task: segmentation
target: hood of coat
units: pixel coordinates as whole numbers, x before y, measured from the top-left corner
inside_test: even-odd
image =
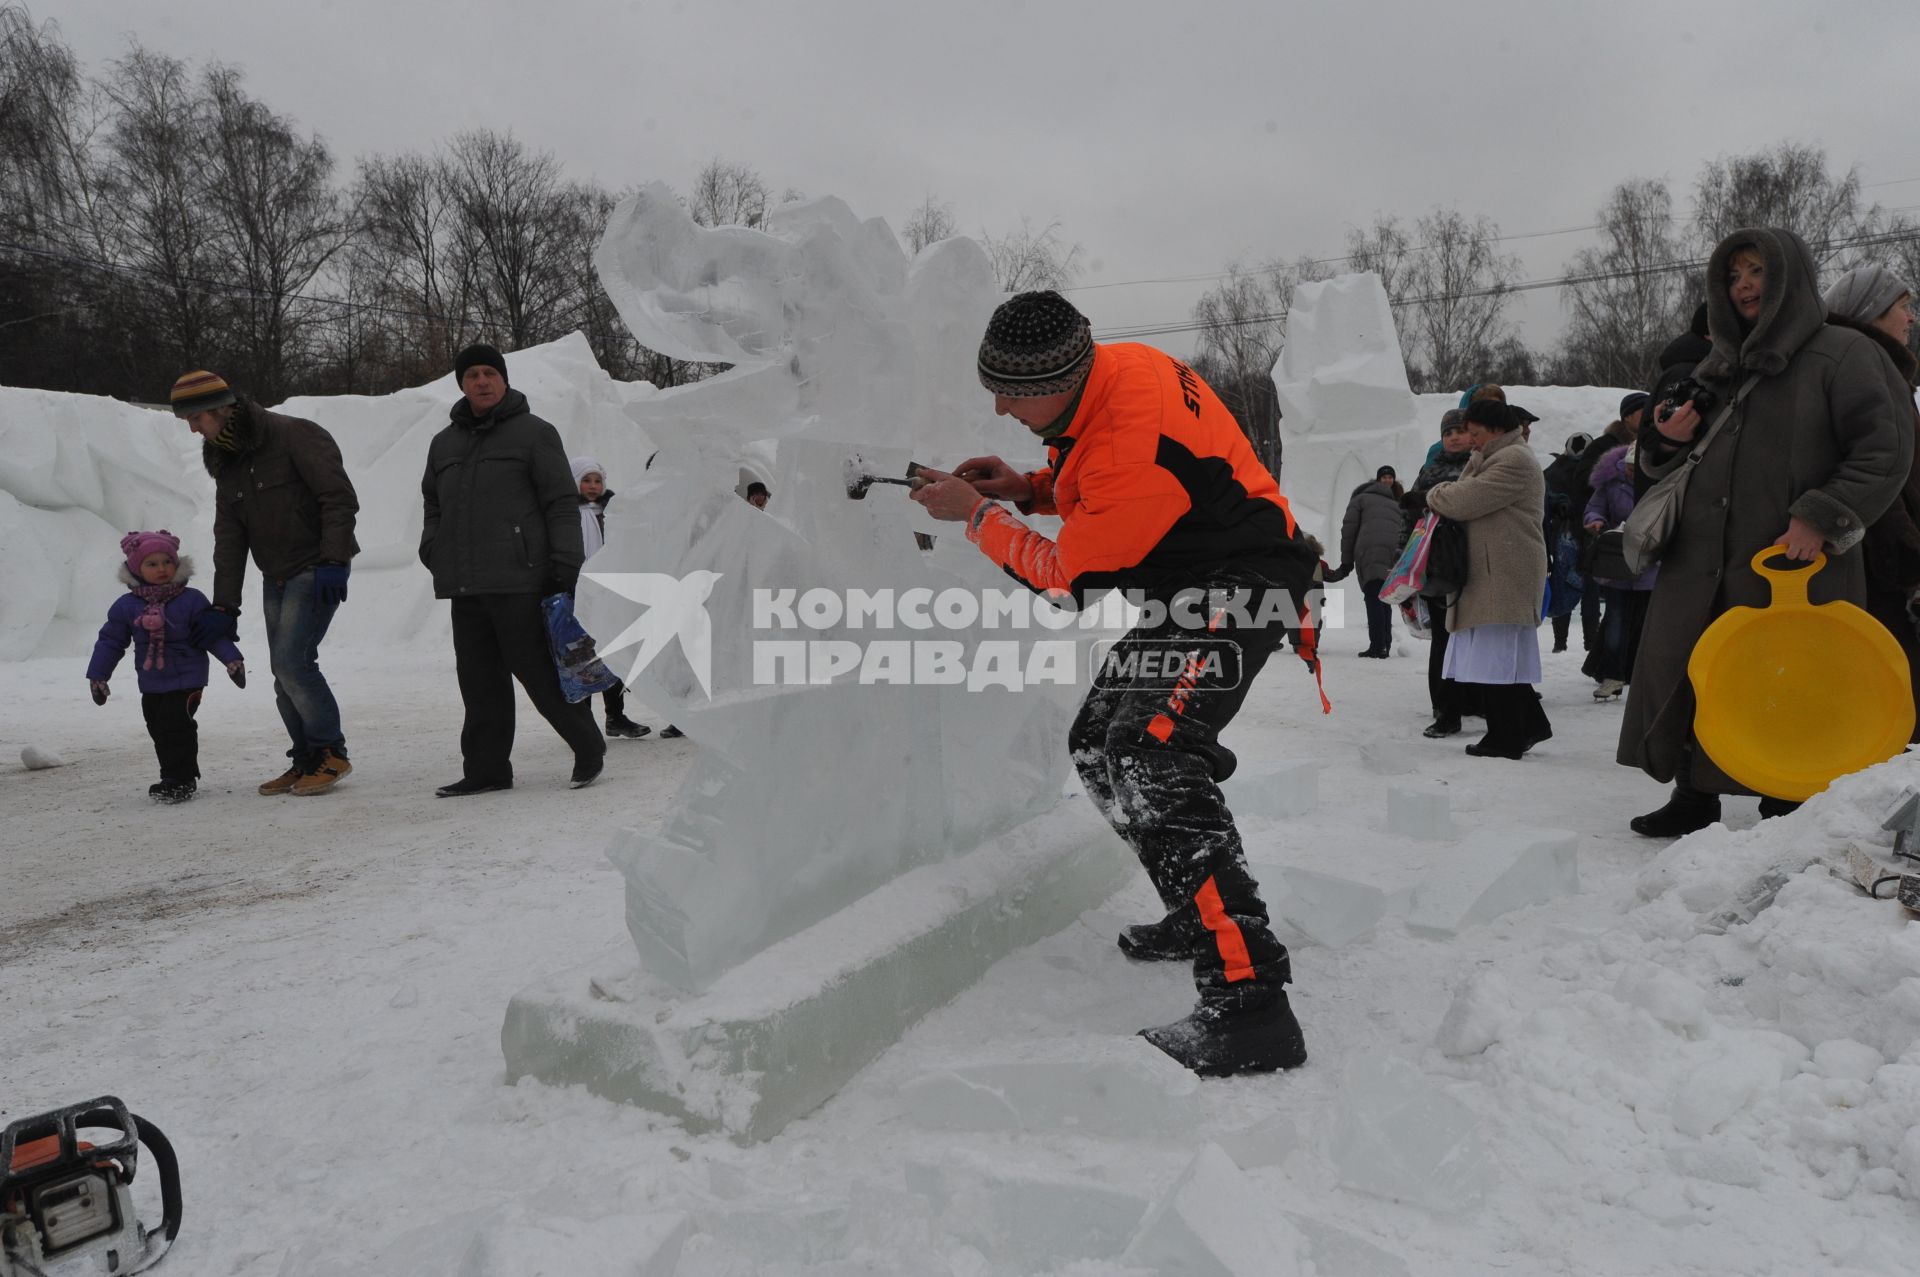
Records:
[[[194,563],[190,555],[181,554],[176,556],[176,573],[172,583],[184,586],[190,582],[194,569]],[[117,581],[130,590],[139,587],[144,584],[122,561],[117,568]]]
[[[469,429],[484,428],[530,411],[529,403],[524,393],[516,389],[509,388],[499,402],[484,415],[476,417],[471,408],[469,401],[463,396],[452,406],[449,415],[453,424]]]
[[[1834,326],[1848,328],[1862,333],[1874,341],[1889,357],[1902,377],[1911,388],[1916,384],[1916,373],[1920,371],[1920,361],[1908,347],[1894,340],[1891,335],[1871,324],[1853,320],[1837,313],[1829,314],[1828,322]]]
[[[1623,444],[1606,451],[1595,464],[1591,473],[1591,484],[1596,488],[1606,483],[1621,482],[1627,479],[1626,459],[1629,448]]]
[[[226,466],[251,453],[259,444],[265,410],[256,402],[248,398],[237,398],[230,422],[233,433],[232,448],[221,447],[211,442],[204,442],[202,449],[203,463],[209,474],[217,478]]]
[[[1739,370],[1771,377],[1783,371],[1794,353],[1826,323],[1827,309],[1817,287],[1817,267],[1808,246],[1796,233],[1778,228],[1748,228],[1731,233],[1714,250],[1707,269],[1707,300],[1712,353],[1703,363],[1701,373],[1724,381]],[[1761,256],[1765,275],[1760,313],[1750,329],[1740,318],[1724,282],[1733,256],[1745,248]]]
[[[1712,352],[1712,344],[1705,338],[1689,331],[1678,335],[1662,349],[1658,357],[1658,365],[1663,369],[1682,364],[1695,365]]]

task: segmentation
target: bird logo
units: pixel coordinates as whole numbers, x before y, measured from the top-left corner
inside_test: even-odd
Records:
[[[643,607],[643,613],[600,651],[603,658],[630,645],[638,648],[626,681],[630,684],[675,637],[703,693],[710,699],[712,625],[705,604],[722,574],[706,570],[696,570],[683,577],[647,572],[582,573],[587,579]]]

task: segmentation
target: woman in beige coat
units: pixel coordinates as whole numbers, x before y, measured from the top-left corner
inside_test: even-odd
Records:
[[[1449,641],[1443,673],[1462,684],[1479,684],[1489,730],[1483,739],[1465,747],[1468,754],[1516,759],[1553,734],[1534,687],[1542,676],[1537,634],[1547,570],[1543,532],[1544,484],[1542,472],[1509,407],[1496,399],[1475,400],[1466,411],[1469,439],[1475,453],[1459,480],[1434,486],[1426,495],[1430,510],[1465,525],[1468,554],[1468,576],[1448,608]]]

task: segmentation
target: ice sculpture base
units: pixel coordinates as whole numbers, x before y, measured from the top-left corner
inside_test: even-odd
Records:
[[[742,1142],[763,1141],[823,1103],[922,1017],[972,985],[995,960],[1064,928],[1113,895],[1138,871],[1134,858],[1089,804],[1070,801],[956,858],[906,873],[834,916],[751,957],[698,994],[675,995],[646,980],[630,950],[536,983],[512,998],[501,1033],[509,1082],[529,1076],[550,1084],[583,1085],[594,1094],[666,1113],[696,1131],[724,1129]]]

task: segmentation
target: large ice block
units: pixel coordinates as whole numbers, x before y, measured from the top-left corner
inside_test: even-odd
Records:
[[[1345,1066],[1328,1150],[1343,1186],[1416,1205],[1452,1216],[1476,1210],[1484,1201],[1493,1181],[1493,1169],[1478,1133],[1478,1121],[1473,1112],[1404,1059],[1363,1054]]]
[[[1407,926],[1416,932],[1447,937],[1469,926],[1484,924],[1512,910],[1578,892],[1577,836],[1568,832],[1515,828],[1476,832],[1446,850],[1414,892]]]
[[[1271,917],[1295,934],[1288,937],[1332,948],[1341,947],[1371,934],[1387,909],[1387,895],[1380,887],[1338,876],[1253,858],[1249,866],[1260,886]]]
[[[936,1216],[940,1231],[981,1251],[996,1272],[1034,1272],[1082,1261],[1110,1260],[1119,1254],[1136,1231],[1149,1205],[1145,1199],[1107,1184],[992,1165],[959,1165],[950,1162],[910,1162],[905,1173],[908,1187],[925,1198]]]
[[[1304,815],[1312,811],[1317,803],[1317,783],[1321,762],[1305,761],[1285,764],[1257,773],[1238,772],[1221,786],[1222,792],[1236,818],[1255,820],[1289,818]]]
[[[743,1140],[764,1140],[823,1102],[921,1017],[963,991],[1002,955],[1059,930],[1120,888],[1137,871],[1130,853],[1088,804],[1064,805],[962,855],[921,866],[868,893],[823,923],[796,933],[724,971],[700,994],[681,994],[634,968],[630,951],[537,983],[513,998],[501,1033],[509,1079],[529,1076],[664,1111],[696,1130],[720,1128]]]
[[[1411,778],[1390,783],[1387,788],[1387,830],[1392,836],[1422,840],[1446,840],[1455,836],[1451,789],[1442,781]]]

